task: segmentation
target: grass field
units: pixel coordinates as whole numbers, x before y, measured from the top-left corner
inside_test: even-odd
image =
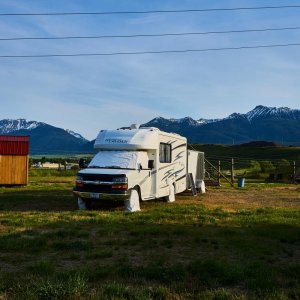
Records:
[[[161,200],[142,203],[142,211],[134,214],[125,214],[121,203],[100,203],[90,211],[78,211],[71,191],[74,178],[72,172],[60,173],[32,173],[28,187],[0,188],[0,299],[300,299],[300,187],[291,185],[249,184],[243,189],[223,187],[209,189],[207,194],[193,197],[188,193],[178,195],[176,203],[168,204]]]

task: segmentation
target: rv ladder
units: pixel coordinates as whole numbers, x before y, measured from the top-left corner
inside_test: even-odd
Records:
[[[193,174],[192,173],[188,173],[189,182],[190,184],[193,196],[197,196],[197,192],[195,184],[193,177]]]

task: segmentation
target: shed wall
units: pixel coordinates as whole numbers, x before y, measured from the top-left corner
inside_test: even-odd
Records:
[[[28,155],[24,155],[20,156],[16,155],[0,155],[0,185],[26,185],[28,182]]]

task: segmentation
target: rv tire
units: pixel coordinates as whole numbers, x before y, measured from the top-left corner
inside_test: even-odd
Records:
[[[79,197],[77,198],[78,208],[80,210],[86,210],[91,208],[91,201],[87,199],[83,199]]]

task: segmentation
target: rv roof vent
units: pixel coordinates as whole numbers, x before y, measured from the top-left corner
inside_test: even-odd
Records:
[[[130,129],[139,129],[140,125],[138,124],[132,124],[130,127]]]

